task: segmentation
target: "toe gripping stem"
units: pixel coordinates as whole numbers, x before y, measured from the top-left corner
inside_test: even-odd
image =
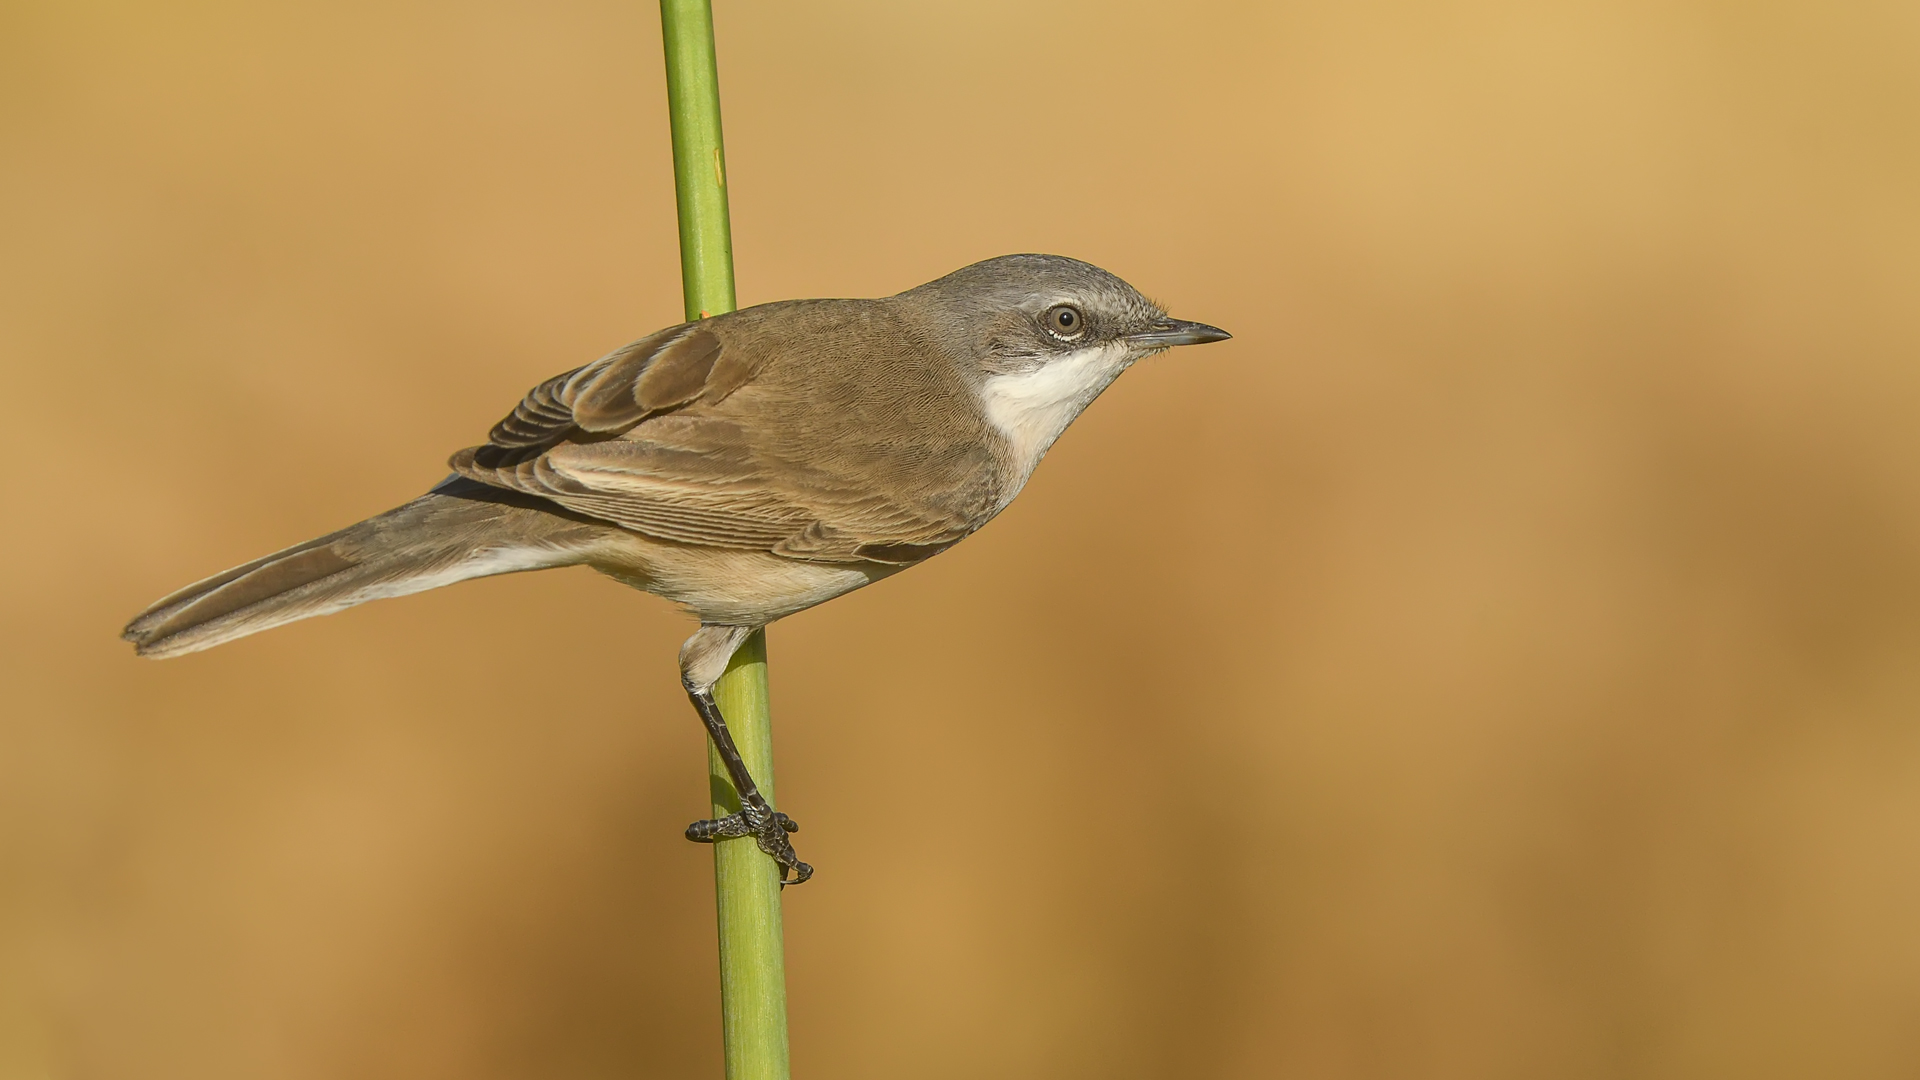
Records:
[[[744,811],[723,818],[697,821],[688,826],[685,832],[687,840],[699,843],[711,843],[722,840],[757,834],[757,827]],[[796,833],[800,827],[784,812],[773,811],[772,820],[786,833]]]

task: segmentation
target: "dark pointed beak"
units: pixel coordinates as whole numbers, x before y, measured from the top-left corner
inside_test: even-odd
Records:
[[[1148,330],[1131,335],[1129,340],[1135,344],[1149,348],[1159,348],[1215,342],[1229,339],[1232,335],[1221,329],[1205,324],[1168,318],[1161,321]]]

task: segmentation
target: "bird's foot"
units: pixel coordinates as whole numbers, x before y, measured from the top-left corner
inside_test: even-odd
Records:
[[[705,843],[748,836],[754,837],[758,847],[780,866],[781,886],[806,882],[813,875],[813,867],[799,860],[788,838],[788,834],[797,832],[799,827],[787,814],[773,810],[762,798],[748,801],[741,811],[722,818],[697,821],[687,827],[685,834],[689,841]],[[794,877],[787,878],[790,870]]]

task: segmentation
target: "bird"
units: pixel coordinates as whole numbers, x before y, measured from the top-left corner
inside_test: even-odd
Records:
[[[1065,429],[1128,367],[1172,347],[1226,340],[1224,329],[1176,319],[1122,279],[1087,262],[1056,255],[1016,254],[987,259],[891,297],[770,302],[668,327],[538,384],[477,445],[452,454],[448,478],[405,505],[191,584],[151,604],[122,633],[145,658],[178,657],[301,619],[490,575],[584,564],[622,583],[675,602],[699,620],[678,654],[681,682],[741,797],[738,813],[688,826],[688,839],[705,842],[748,836],[777,863],[782,885],[812,877],[787,836],[799,827],[764,799],[740,755],[711,691],[736,650],[756,629],[919,564],[967,538],[1008,506]]]

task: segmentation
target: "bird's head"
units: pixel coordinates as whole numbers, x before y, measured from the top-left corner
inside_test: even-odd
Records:
[[[978,262],[901,295],[937,326],[941,340],[951,348],[957,344],[988,376],[1031,374],[1062,361],[1117,373],[1138,360],[1171,347],[1225,340],[1231,335],[1213,326],[1171,318],[1163,309],[1120,278],[1096,266],[1067,257],[1038,254],[1014,254]]]
[[[1014,492],[1060,434],[1113,380],[1138,360],[1174,346],[1219,341],[1231,336],[1216,327],[1173,318],[1125,281],[1091,264],[1059,256],[1020,253],[976,263],[894,298],[909,308],[913,321],[976,380],[982,415],[1006,439],[1007,461],[1019,479],[1009,490]]]

